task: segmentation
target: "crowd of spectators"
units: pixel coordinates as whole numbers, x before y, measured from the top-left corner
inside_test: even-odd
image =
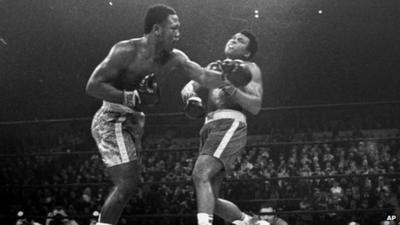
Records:
[[[222,189],[222,196],[237,203],[246,210],[257,212],[257,206],[264,201],[276,201],[279,210],[326,210],[386,208],[397,208],[400,195],[400,178],[386,175],[400,172],[400,161],[399,140],[380,140],[360,141],[354,138],[391,138],[399,137],[399,130],[391,126],[365,130],[353,126],[353,130],[344,130],[332,132],[323,129],[317,132],[309,129],[301,131],[295,129],[281,130],[271,130],[266,134],[249,137],[248,147],[235,162],[233,171],[229,173]],[[28,215],[46,216],[57,208],[61,208],[81,225],[90,224],[92,220],[78,217],[84,215],[90,216],[95,211],[99,211],[110,186],[107,176],[103,171],[103,165],[88,132],[71,125],[56,125],[61,133],[53,129],[49,132],[40,125],[30,127],[28,137],[23,142],[9,143],[7,153],[11,153],[14,148],[19,153],[57,152],[53,155],[36,154],[20,157],[11,155],[1,160],[2,166],[0,176],[2,189],[0,198],[4,200],[2,211],[4,215],[16,215],[19,210]],[[142,152],[142,183],[124,211],[124,215],[137,214],[193,214],[195,210],[195,198],[191,180],[191,173],[197,154],[197,138],[186,139],[177,137],[172,131],[167,131],[164,135],[144,138],[145,148],[158,149],[160,151]],[[324,213],[318,214],[281,215],[291,224],[330,224],[354,220],[364,224],[375,224],[386,218],[387,213],[378,212],[368,213],[361,211],[353,214]],[[183,217],[178,219],[170,217],[147,219],[123,216],[119,224],[194,224],[194,216]],[[327,143],[270,144],[281,141],[323,141],[326,140],[354,140],[342,142]],[[189,148],[189,151],[168,151],[177,148]],[[301,177],[315,177],[311,179],[297,179]],[[291,178],[295,179],[265,179],[268,178]],[[318,176],[333,176],[328,178],[322,178]],[[82,155],[74,153],[85,151]],[[42,225],[45,221],[38,220]]]

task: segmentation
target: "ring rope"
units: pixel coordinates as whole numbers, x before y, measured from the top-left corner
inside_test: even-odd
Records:
[[[349,107],[354,106],[358,107],[360,106],[377,105],[400,104],[400,101],[396,100],[389,100],[385,101],[361,102],[344,103],[322,104],[297,105],[289,106],[285,106],[265,107],[261,108],[261,111],[275,111],[285,110],[308,109],[328,108]],[[28,124],[51,123],[65,122],[82,121],[90,121],[93,117],[80,117],[76,118],[67,118],[53,119],[31,120],[9,121],[0,121],[0,125],[15,125]],[[146,115],[150,117],[175,116],[182,116],[185,114],[182,112],[171,112],[167,113],[150,113]]]
[[[235,200],[235,202],[242,203],[256,203],[273,202],[299,202],[303,200],[302,198],[275,198],[273,199],[251,199],[239,200]]]
[[[392,137],[388,138],[360,138],[354,139],[336,140],[314,141],[292,142],[276,142],[260,144],[254,144],[246,146],[247,149],[257,147],[279,146],[294,145],[307,145],[330,144],[344,143],[359,142],[376,142],[385,141],[400,140],[400,137]],[[94,154],[98,154],[98,151],[78,151],[76,152],[39,152],[35,153],[5,154],[0,154],[1,159],[7,158],[18,157],[29,157],[42,156],[65,155],[75,155]],[[161,148],[145,149],[140,152],[145,153],[155,152],[157,153],[172,152],[197,151],[199,147],[187,147],[185,148]]]
[[[382,102],[366,102],[348,103],[330,104],[308,105],[288,106],[268,107],[262,108],[262,111],[270,111],[289,110],[302,109],[325,108],[356,106],[378,105],[391,104],[399,104],[400,101],[386,101]],[[287,180],[310,179],[344,178],[363,177],[375,177],[379,176],[396,177],[400,177],[400,173],[386,173],[384,174],[361,174],[341,175],[319,176],[306,176],[284,177],[276,177],[261,179],[227,180],[230,182],[248,182],[274,180]],[[271,214],[315,214],[338,213],[342,214],[360,212],[392,212],[394,208],[373,208],[371,209],[354,209],[332,210],[305,210],[283,211],[278,211]],[[358,139],[344,140],[328,141],[306,142],[276,142],[267,144],[251,145],[247,146],[248,148],[255,147],[277,146],[288,145],[332,144],[337,143],[367,141],[400,140],[400,138],[370,138],[366,139]],[[83,117],[79,118],[50,119],[40,120],[10,121],[0,121],[0,125],[36,124],[43,123],[71,122],[74,121],[89,121],[92,117]],[[45,153],[11,154],[0,154],[0,157],[12,157],[50,155],[66,155],[89,154],[96,154],[98,151],[88,151],[84,152],[57,152]],[[36,185],[20,185],[17,187],[28,188],[53,187],[71,187],[88,186],[109,185],[112,183],[87,183],[85,184],[70,184]],[[196,214],[142,214],[132,215],[122,215],[128,218],[144,218],[187,217],[192,217]],[[155,152],[178,151],[188,151],[197,150],[197,148],[180,148],[176,149],[147,149],[142,152]],[[177,112],[173,113],[159,113],[149,114],[149,116],[182,116],[183,112]],[[145,182],[141,184],[181,184],[190,183],[190,181],[180,181],[176,182]],[[246,202],[253,203],[267,201],[272,201],[272,199],[255,199],[251,200],[239,200],[239,202]],[[83,215],[77,215],[70,218],[93,218],[93,216]],[[17,186],[11,185],[2,185],[0,188],[14,188]],[[297,201],[302,199],[275,199],[282,201]],[[46,216],[27,216],[30,218],[49,218]],[[8,216],[0,215],[0,218],[17,218],[14,216]]]
[[[400,173],[379,173],[375,174],[348,174],[336,175],[302,176],[278,177],[261,178],[249,179],[231,179],[224,181],[227,183],[232,183],[255,182],[261,182],[283,180],[314,180],[335,178],[339,178],[372,177],[393,177],[398,178],[400,177]],[[40,188],[74,187],[100,186],[110,186],[112,182],[102,182],[100,183],[78,183],[56,184],[46,184],[24,185],[17,185],[11,184],[1,185],[0,189],[9,188],[34,188],[32,189]],[[188,180],[183,180],[179,181],[161,181],[143,182],[138,185],[161,185],[165,184],[174,185],[187,184],[191,184],[192,182]]]

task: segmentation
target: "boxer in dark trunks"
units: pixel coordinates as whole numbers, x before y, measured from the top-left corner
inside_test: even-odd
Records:
[[[242,212],[236,205],[231,202],[218,197],[221,184],[225,175],[231,168],[233,162],[244,148],[247,140],[247,131],[246,116],[242,113],[243,109],[255,115],[260,111],[261,107],[263,91],[262,76],[259,67],[253,62],[249,61],[257,50],[257,42],[255,37],[250,31],[241,31],[233,36],[227,43],[225,47],[225,54],[227,58],[223,61],[217,61],[209,64],[208,68],[227,74],[234,73],[242,75],[237,78],[242,81],[231,84],[209,90],[207,110],[205,123],[200,132],[200,152],[195,164],[192,177],[196,191],[197,203],[197,211],[198,225],[212,225],[213,213],[227,221],[236,224],[247,225],[253,222],[252,218],[248,215]],[[197,93],[202,84],[192,80],[181,91],[182,97],[186,105],[185,112],[190,118],[194,118],[202,116],[202,102]]]

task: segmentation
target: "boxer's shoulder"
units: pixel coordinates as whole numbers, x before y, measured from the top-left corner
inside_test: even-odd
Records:
[[[125,66],[129,65],[136,56],[138,54],[140,47],[140,40],[136,39],[129,39],[131,40],[126,40],[120,41],[114,44],[107,58],[109,61],[118,62],[117,64],[119,64]]]
[[[183,65],[188,61],[190,60],[188,56],[182,51],[178,49],[173,49],[170,53],[169,51],[168,60],[165,61],[169,62],[165,64],[165,68],[172,69],[178,68],[179,67]]]
[[[253,61],[241,60],[236,60],[239,61],[244,65],[248,67],[249,69],[254,70],[258,70],[256,69],[260,70],[259,69],[258,65],[254,62]]]
[[[140,39],[131,39],[129,40],[125,40],[117,42],[113,47],[113,50],[117,53],[125,55],[130,55],[138,50],[142,44]]]
[[[259,67],[255,62],[249,61],[243,61],[243,63],[247,68],[250,72],[254,80],[254,77],[257,81],[259,79],[261,75],[261,71]]]
[[[174,60],[178,61],[179,62],[183,62],[189,59],[189,57],[182,51],[178,49],[174,48],[171,53],[172,56]]]
[[[250,61],[245,61],[249,67],[257,70],[260,70],[259,66],[254,62]]]

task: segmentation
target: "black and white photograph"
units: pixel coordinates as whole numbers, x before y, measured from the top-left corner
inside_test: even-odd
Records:
[[[400,225],[400,0],[73,0],[0,0],[0,225]]]

